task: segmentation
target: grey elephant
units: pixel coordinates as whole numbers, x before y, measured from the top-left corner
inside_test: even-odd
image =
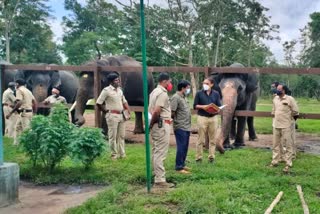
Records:
[[[233,147],[239,147],[244,146],[244,137],[246,122],[248,122],[249,138],[252,140],[257,138],[255,133],[253,117],[238,116],[236,122],[233,116],[235,110],[248,110],[255,111],[258,94],[259,86],[258,78],[257,74],[237,73],[222,73],[217,75],[213,75],[215,82],[215,89],[219,91],[222,97],[223,104],[227,106],[223,109],[221,131],[218,137],[217,145],[223,145],[224,148],[230,148],[231,146],[229,136],[230,132],[235,141],[234,141]],[[229,67],[244,67],[242,64],[236,63]]]
[[[143,85],[142,72],[141,71],[137,72],[120,72],[121,85],[125,96],[130,106],[143,106],[144,101],[143,96]],[[77,125],[82,125],[86,122],[83,116],[85,110],[87,101],[90,99],[94,98],[93,83],[94,85],[93,77],[93,73],[91,72],[82,71],[80,75],[80,87],[77,94],[75,110],[75,119]],[[137,61],[127,56],[113,56],[90,62],[84,64],[88,66],[92,65],[105,66],[124,66],[141,67],[141,64]],[[135,126],[134,133],[142,133],[144,132],[142,116],[142,112],[135,112]],[[109,85],[107,77],[110,73],[115,71],[106,71],[100,74],[101,86],[101,90],[105,87]],[[150,92],[153,90],[154,86],[152,74],[148,74],[148,91]],[[106,134],[106,126],[105,119],[102,119],[103,127]],[[101,116],[104,118],[104,115]]]
[[[34,96],[38,102],[41,102],[50,95],[53,87],[60,87],[60,95],[65,97],[68,103],[73,103],[75,100],[77,91],[79,87],[79,82],[77,76],[73,72],[69,71],[42,71],[22,70],[18,70],[15,76],[15,79],[23,79],[26,81],[26,85],[29,90],[31,90]]]
[[[41,102],[51,94],[52,87],[56,87],[60,88],[60,95],[66,98],[67,103],[73,103],[75,100],[77,91],[79,87],[79,83],[78,78],[73,72],[69,71],[55,71],[57,70],[49,71],[44,71],[22,70],[18,70],[15,76],[15,80],[20,78],[25,80],[27,88],[32,92],[37,101],[37,102]],[[48,109],[39,108],[37,113],[46,115],[49,113]],[[72,121],[74,121],[74,117],[72,113]]]

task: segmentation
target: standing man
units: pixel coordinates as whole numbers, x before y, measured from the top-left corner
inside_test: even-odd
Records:
[[[13,113],[17,111],[20,115],[16,124],[15,128],[14,141],[14,145],[18,145],[18,137],[25,129],[29,127],[33,115],[34,114],[32,113],[37,111],[36,101],[30,90],[28,90],[25,86],[26,82],[22,79],[18,79],[17,81],[16,79],[16,103],[14,107],[10,113],[5,118],[9,119]]]
[[[178,90],[175,95],[173,95],[170,101],[173,121],[173,125],[177,148],[176,157],[176,163],[175,168],[178,173],[185,174],[190,174],[190,168],[186,167],[185,163],[188,151],[189,142],[191,127],[191,113],[189,103],[186,97],[190,94],[191,89],[190,88],[190,82],[185,80],[181,80],[178,84],[177,88]]]
[[[53,87],[51,93],[52,91],[52,95],[51,95],[44,100],[43,103],[46,104],[53,104],[58,103],[65,104],[67,103],[65,97],[61,96],[60,95],[60,89],[59,91],[58,87]]]
[[[111,149],[111,157],[113,161],[119,158],[126,158],[125,149],[125,123],[123,112],[125,110],[127,110],[130,116],[130,111],[128,103],[123,94],[123,92],[120,86],[120,81],[118,73],[110,73],[107,78],[110,83],[110,85],[104,88],[98,98],[96,104],[100,110],[106,114],[106,120],[108,127],[108,133],[109,141]]]
[[[203,154],[203,146],[205,142],[205,136],[208,132],[209,142],[209,155],[208,157],[209,163],[214,163],[215,155],[215,150],[216,144],[214,142],[218,127],[218,120],[217,113],[213,114],[209,113],[205,110],[208,106],[208,105],[213,103],[217,106],[221,106],[220,97],[219,93],[212,89],[214,85],[214,79],[209,77],[203,81],[203,89],[197,92],[194,101],[193,107],[198,110],[197,122],[198,128],[198,141],[196,145],[196,162],[202,162]]]
[[[5,119],[5,135],[9,137],[14,137],[14,131],[18,116],[17,112],[14,112],[12,116],[8,119],[6,117],[12,110],[15,104],[16,98],[14,94],[15,90],[15,86],[16,86],[15,82],[9,82],[8,87],[8,88],[4,91],[2,99],[3,111]]]
[[[273,100],[273,104],[272,115],[274,116],[273,123],[273,150],[272,161],[270,165],[272,167],[276,167],[281,160],[281,156],[283,157],[286,164],[285,169],[284,167],[283,172],[287,173],[292,165],[293,153],[294,155],[292,132],[292,125],[295,119],[294,118],[298,117],[299,113],[298,107],[294,98],[290,96],[285,94],[284,85],[279,84],[277,88],[277,96],[275,96]],[[283,154],[281,154],[281,149],[283,146],[287,149],[282,150]]]
[[[171,118],[171,111],[168,93],[167,92],[172,90],[172,86],[170,78],[167,73],[160,73],[158,80],[158,86],[151,92],[149,102],[149,112],[152,116],[151,115],[150,127],[152,140],[153,144],[152,153],[153,169],[155,177],[154,187],[165,188],[170,188],[174,186],[172,183],[167,183],[165,175],[164,161],[166,158],[169,146],[170,136],[170,125],[172,121]]]

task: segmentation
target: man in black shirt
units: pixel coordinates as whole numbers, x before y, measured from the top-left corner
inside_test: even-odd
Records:
[[[198,141],[196,147],[196,161],[201,163],[203,156],[203,146],[205,142],[205,136],[208,132],[209,140],[209,154],[208,158],[210,163],[214,163],[215,153],[215,148],[216,146],[214,140],[218,127],[218,120],[217,113],[213,114],[209,113],[205,110],[209,104],[214,104],[218,106],[221,106],[220,100],[220,96],[218,92],[212,89],[214,85],[214,80],[211,78],[206,78],[203,82],[203,89],[197,92],[194,101],[193,107],[198,110],[197,125],[198,123]]]

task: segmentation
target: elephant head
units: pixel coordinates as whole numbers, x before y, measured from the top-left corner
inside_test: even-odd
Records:
[[[59,73],[59,71],[42,71],[22,70],[18,70],[15,76],[15,79],[23,79],[26,81],[26,85],[29,90],[31,90],[34,96],[38,102],[42,102],[48,95],[53,87],[57,87],[61,85],[61,81]]]
[[[80,73],[80,77],[79,82],[80,86],[77,92],[75,111],[75,124],[79,125],[80,126],[84,124],[85,123],[85,119],[83,116],[84,112],[86,108],[86,104],[88,100],[94,98],[94,79],[93,72],[83,71]],[[86,63],[85,66],[95,66],[93,65],[102,66],[120,66],[119,62],[115,60],[112,60],[103,58],[96,61],[91,61]],[[109,85],[110,84],[107,79],[107,76],[114,71],[107,71],[100,74],[101,88],[103,88]]]
[[[237,110],[248,110],[251,101],[252,93],[257,90],[258,86],[258,79],[255,74],[239,73],[222,73],[214,77],[216,83],[219,88],[218,89],[221,94],[223,104],[227,106],[223,109],[221,130],[219,138],[219,145],[225,144],[229,144],[229,136],[233,119],[234,111]],[[246,117],[238,117],[238,126],[238,130],[235,143],[243,144],[243,138],[245,127]],[[229,67],[240,68],[244,67],[242,64],[236,63]]]

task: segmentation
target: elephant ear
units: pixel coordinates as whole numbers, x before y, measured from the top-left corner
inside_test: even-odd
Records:
[[[20,79],[24,79],[24,81],[26,77],[25,72],[24,70],[18,70],[16,74],[15,75],[14,80]]]
[[[57,87],[61,85],[61,80],[59,71],[52,71],[51,74],[51,86],[53,87]]]
[[[250,93],[251,92],[255,92],[253,91],[257,90],[258,86],[258,78],[256,74],[248,74],[248,77],[246,83],[246,91]]]

